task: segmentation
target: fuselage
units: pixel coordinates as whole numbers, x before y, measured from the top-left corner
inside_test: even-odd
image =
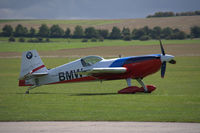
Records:
[[[130,78],[134,79],[139,78],[143,78],[158,71],[161,67],[162,62],[161,59],[162,54],[151,54],[153,55],[133,56],[120,58],[110,59],[104,59],[98,56],[90,56],[76,60],[74,61],[55,68],[51,69],[48,70],[48,75],[40,77],[38,77],[37,82],[38,80],[37,86],[48,84],[66,83],[75,82],[91,81],[100,80],[108,80],[125,79]],[[97,74],[92,76],[84,75],[79,74],[79,72],[85,70],[93,68],[103,68],[103,67],[107,68],[118,67],[123,67],[127,68],[125,73],[117,74],[111,73]],[[33,85],[36,81],[32,79],[28,79],[30,80],[25,80],[23,86]],[[91,62],[91,64],[89,63],[87,62]]]

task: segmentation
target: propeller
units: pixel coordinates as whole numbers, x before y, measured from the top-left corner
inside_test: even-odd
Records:
[[[164,78],[166,69],[166,62],[169,62],[171,64],[176,64],[176,61],[172,58],[174,58],[174,56],[166,54],[165,55],[165,51],[163,47],[162,42],[163,41],[159,40],[160,41],[161,53],[162,53],[161,56],[162,65],[161,66],[161,77]]]
[[[166,61],[164,61],[161,66],[161,76],[163,79],[165,74],[166,68]]]
[[[165,55],[165,53],[162,43],[161,39],[160,41],[159,39],[160,43],[160,44],[162,55]]]

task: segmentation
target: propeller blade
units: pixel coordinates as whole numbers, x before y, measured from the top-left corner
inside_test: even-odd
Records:
[[[176,64],[176,61],[172,59],[172,60],[169,61],[170,64]]]
[[[166,62],[165,60],[162,64],[161,69],[161,76],[163,79],[165,74],[166,68]]]
[[[160,41],[159,39],[160,43],[160,44],[162,55],[165,55],[165,53],[162,43],[161,39]]]

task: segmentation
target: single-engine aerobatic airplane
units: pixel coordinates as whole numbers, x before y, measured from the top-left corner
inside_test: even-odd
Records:
[[[97,56],[88,56],[57,67],[52,69],[47,69],[41,59],[36,50],[27,51],[22,54],[21,70],[19,80],[19,86],[30,86],[26,92],[28,94],[30,90],[36,87],[43,85],[55,84],[60,83],[67,83],[89,81],[100,81],[107,80],[126,79],[128,87],[125,88],[117,92],[120,93],[150,92],[151,92],[157,88],[152,85],[148,85],[146,86],[142,80],[143,78],[160,70],[161,68],[161,77],[163,78],[165,74],[166,68],[166,62],[173,64],[175,64],[174,56],[166,54],[162,45],[162,43],[160,40],[160,45],[162,54],[155,54],[138,56],[124,57],[123,58],[107,59]],[[131,86],[131,79],[136,79],[142,87]]]

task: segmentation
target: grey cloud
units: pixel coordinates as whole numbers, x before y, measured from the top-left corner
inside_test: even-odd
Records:
[[[176,12],[185,11],[190,11],[199,10],[200,0],[0,0],[0,19],[10,18],[17,19],[15,18],[21,19],[25,18],[46,19],[64,19],[83,18],[81,19],[88,18],[86,19],[95,18],[114,19],[121,18],[141,18],[158,11],[172,11]]]

